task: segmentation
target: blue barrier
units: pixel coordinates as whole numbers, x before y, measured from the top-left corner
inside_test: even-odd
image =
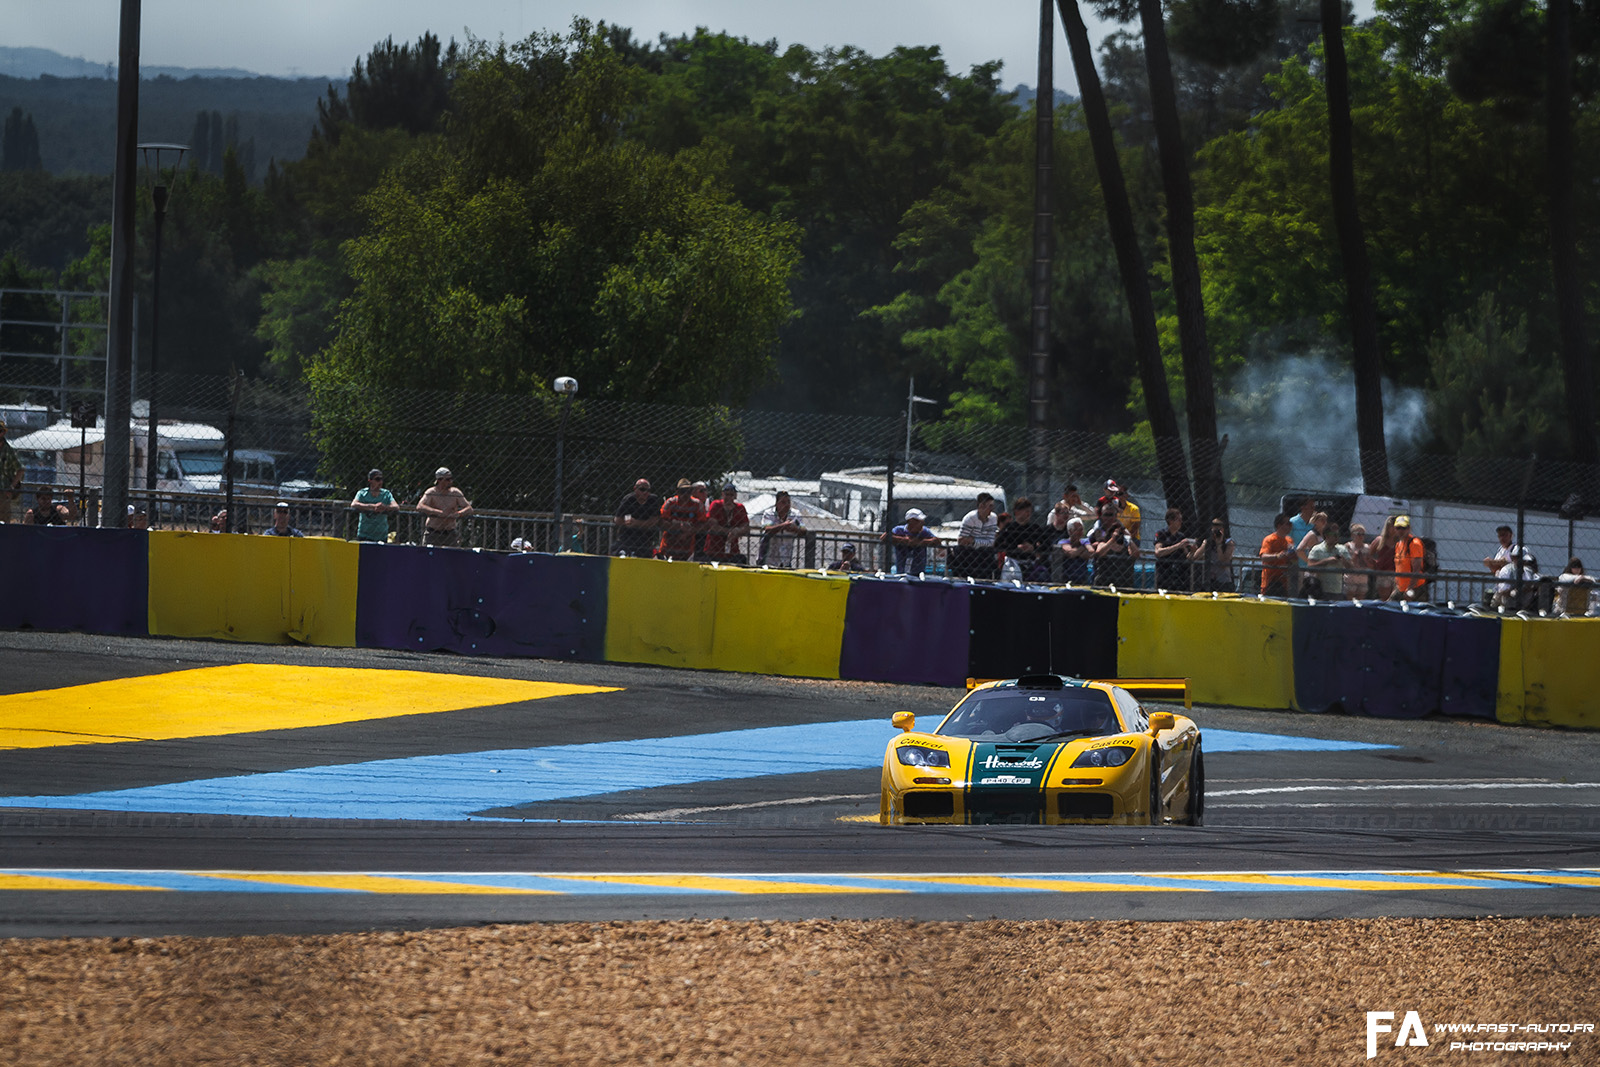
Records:
[[[452,651],[465,654],[604,661],[609,558],[601,556],[520,554],[508,556],[446,548],[364,544],[360,551],[355,640],[359,647]]]
[[[148,536],[144,531],[32,526],[0,523],[0,559],[4,560],[4,594],[0,598],[0,629],[32,629],[146,636],[148,632]]]

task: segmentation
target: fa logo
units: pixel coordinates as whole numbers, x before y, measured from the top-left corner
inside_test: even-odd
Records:
[[[1393,1043],[1395,1048],[1404,1044],[1414,1047],[1427,1047],[1429,1043],[1425,1035],[1425,1028],[1417,1011],[1407,1011]],[[1395,1012],[1378,1012],[1368,1011],[1366,1015],[1366,1044],[1367,1060],[1377,1056],[1378,1034],[1394,1032],[1390,1024],[1394,1018]]]

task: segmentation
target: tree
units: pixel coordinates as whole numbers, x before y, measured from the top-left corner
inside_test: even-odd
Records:
[[[1357,201],[1348,68],[1344,45],[1345,0],[1321,0],[1320,6],[1325,64],[1325,79],[1328,105],[1330,189],[1345,284],[1356,390],[1356,428],[1365,491],[1370,494],[1389,496],[1390,490],[1382,395],[1382,373],[1375,301],[1365,237]]]
[[[24,116],[21,107],[14,107],[5,121],[3,139],[0,143],[0,171],[39,171],[43,169],[38,136],[31,114]]]
[[[1195,243],[1194,199],[1189,170],[1189,153],[1184,143],[1166,37],[1161,0],[1138,0],[1166,210],[1171,279],[1178,320],[1180,348],[1184,371],[1186,409],[1198,513],[1227,520],[1227,504],[1218,443],[1215,393],[1211,349],[1207,339],[1203,290]]]
[[[1588,465],[1600,463],[1600,433],[1596,421],[1592,359],[1585,336],[1585,310],[1578,265],[1577,228],[1574,195],[1573,67],[1572,0],[1549,0],[1543,25],[1526,0],[1485,0],[1470,21],[1458,26],[1448,43],[1451,53],[1448,71],[1452,88],[1469,100],[1498,100],[1512,107],[1528,107],[1541,98],[1544,105],[1546,186],[1546,228],[1572,459]]]
[[[796,259],[793,228],[761,218],[733,201],[719,181],[713,158],[693,151],[670,157],[622,139],[619,126],[638,85],[598,33],[579,21],[570,36],[536,35],[514,46],[471,45],[458,66],[447,135],[421,146],[385,176],[368,199],[368,230],[344,246],[355,288],[338,313],[336,338],[309,368],[314,404],[324,410],[393,388],[549,396],[549,380],[565,373],[581,380],[585,397],[690,404],[743,400],[768,371],[778,329],[790,311],[787,283]]]
[[[1076,0],[1057,0],[1080,90],[1080,104],[1089,135],[1132,330],[1133,346],[1165,496],[1169,506],[1179,507],[1192,522],[1205,522],[1207,517],[1197,514],[1161,352],[1148,275],[1111,126],[1110,117],[1089,40]]]

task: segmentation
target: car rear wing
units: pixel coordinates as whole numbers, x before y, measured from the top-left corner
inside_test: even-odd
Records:
[[[1115,685],[1137,696],[1149,696],[1176,700],[1180,695],[1186,710],[1192,710],[1192,701],[1187,678],[1143,678],[1139,679],[1094,679]]]
[[[1185,709],[1192,710],[1192,699],[1187,678],[1102,678],[1086,680],[1117,686],[1137,696],[1161,697],[1174,700],[1181,696]],[[1005,679],[989,679],[968,677],[966,681],[966,688],[970,690]]]

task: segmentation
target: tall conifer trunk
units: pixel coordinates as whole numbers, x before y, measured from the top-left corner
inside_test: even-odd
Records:
[[[1319,0],[1325,59],[1325,83],[1328,106],[1330,189],[1345,282],[1347,315],[1350,326],[1356,397],[1356,430],[1364,488],[1368,494],[1387,496],[1391,491],[1386,447],[1377,318],[1369,261],[1357,202],[1354,171],[1353,127],[1350,112],[1349,77],[1343,38],[1344,0]]]
[[[1161,0],[1139,0],[1153,118],[1156,132],[1165,199],[1172,282],[1178,317],[1180,344],[1185,380],[1186,406],[1197,506],[1204,518],[1217,517],[1227,521],[1227,503],[1218,447],[1213,361],[1206,334],[1203,293],[1194,240],[1194,207],[1187,152],[1182,133]]]
[[[1057,0],[1080,92],[1080,102],[1089,134],[1130,317],[1135,352],[1147,413],[1155,440],[1157,462],[1167,504],[1181,509],[1190,524],[1202,524],[1210,518],[1196,512],[1177,420],[1161,355],[1147,268],[1139,244],[1134,219],[1088,32],[1075,0]]]

